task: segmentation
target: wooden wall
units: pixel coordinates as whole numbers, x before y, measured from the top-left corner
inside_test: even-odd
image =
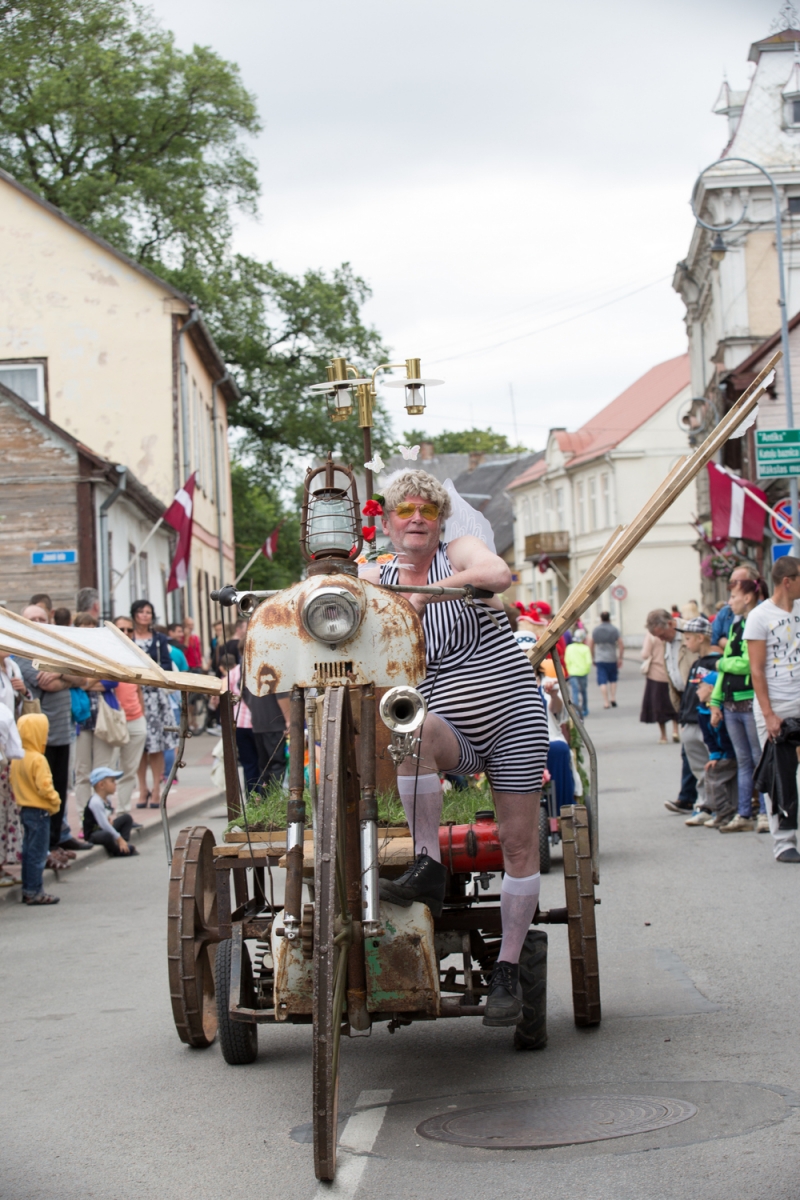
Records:
[[[35,592],[47,592],[55,605],[74,609],[76,593],[81,583],[80,564],[31,566],[31,553],[36,550],[79,549],[78,495],[79,457],[77,449],[53,433],[32,415],[28,417],[12,402],[0,395],[0,603],[20,612]]]

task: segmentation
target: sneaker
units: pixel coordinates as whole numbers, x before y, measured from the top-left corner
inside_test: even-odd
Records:
[[[737,813],[730,821],[724,824],[719,827],[721,833],[738,832],[749,832],[755,830],[755,822],[748,818],[743,817]]]
[[[522,1019],[523,1014],[522,997],[522,989],[519,979],[519,965],[498,960],[493,969],[483,1017],[483,1025],[490,1027],[503,1027],[517,1025]]]
[[[694,810],[694,806],[691,804],[682,804],[679,802],[668,801],[663,804],[668,811],[679,814],[687,813],[691,814]]]
[[[705,826],[712,828],[719,828],[727,822],[720,818],[718,814],[715,814],[704,822]]]
[[[684,821],[687,826],[703,826],[708,823],[712,823],[715,818],[713,814],[708,810],[704,809],[698,809],[693,812],[691,816]]]
[[[756,833],[770,833],[769,819],[767,813],[759,813],[756,824]]]
[[[800,854],[796,848],[791,845],[776,857],[776,861],[781,862],[795,863],[800,862]]]
[[[411,866],[401,877],[395,880],[383,879],[379,881],[380,899],[408,908],[415,901],[426,904],[434,917],[441,916],[446,886],[447,872],[444,866],[429,856],[424,850],[418,854]]]

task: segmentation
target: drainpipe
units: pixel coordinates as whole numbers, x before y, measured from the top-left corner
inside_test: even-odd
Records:
[[[193,305],[190,315],[187,320],[178,331],[178,340],[181,406],[181,425],[183,457],[183,483],[187,480],[191,472],[191,460],[189,426],[189,409],[187,379],[187,370],[184,356],[182,335],[194,324],[200,319],[201,313],[199,307]],[[193,617],[193,610],[191,580],[191,574],[189,573],[186,584],[187,615]]]
[[[111,565],[108,552],[108,512],[126,488],[127,467],[118,464],[115,468],[119,475],[119,479],[115,489],[101,504],[99,510],[100,547],[101,555],[101,578],[100,582],[102,615],[105,620],[111,620]]]
[[[219,447],[217,411],[217,389],[231,378],[227,368],[222,377],[212,384],[212,413],[214,460],[217,534],[218,538],[219,587],[224,586],[224,563],[222,526],[221,493],[219,462]]]

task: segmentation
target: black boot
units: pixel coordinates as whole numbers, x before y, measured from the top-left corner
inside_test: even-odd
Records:
[[[483,1026],[495,1027],[516,1026],[523,1017],[522,992],[519,976],[519,965],[498,960],[493,969],[483,1019]]]
[[[444,866],[423,852],[417,855],[411,867],[399,878],[395,880],[381,879],[379,884],[380,899],[408,908],[416,900],[428,906],[433,916],[441,916],[446,886],[447,871]]]

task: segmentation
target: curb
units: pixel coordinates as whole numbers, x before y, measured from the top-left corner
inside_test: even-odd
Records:
[[[225,800],[225,793],[220,791],[198,799],[170,817],[170,822],[182,820],[198,815],[207,807]],[[88,867],[94,864],[107,861],[108,856],[102,846],[95,846],[92,850],[80,851],[69,869],[70,874],[78,869]],[[134,836],[137,842],[148,840],[157,834],[162,836],[163,830],[162,824],[159,820],[139,830],[134,831]],[[19,903],[21,892],[17,890],[17,885],[0,889],[0,906],[13,900]]]

